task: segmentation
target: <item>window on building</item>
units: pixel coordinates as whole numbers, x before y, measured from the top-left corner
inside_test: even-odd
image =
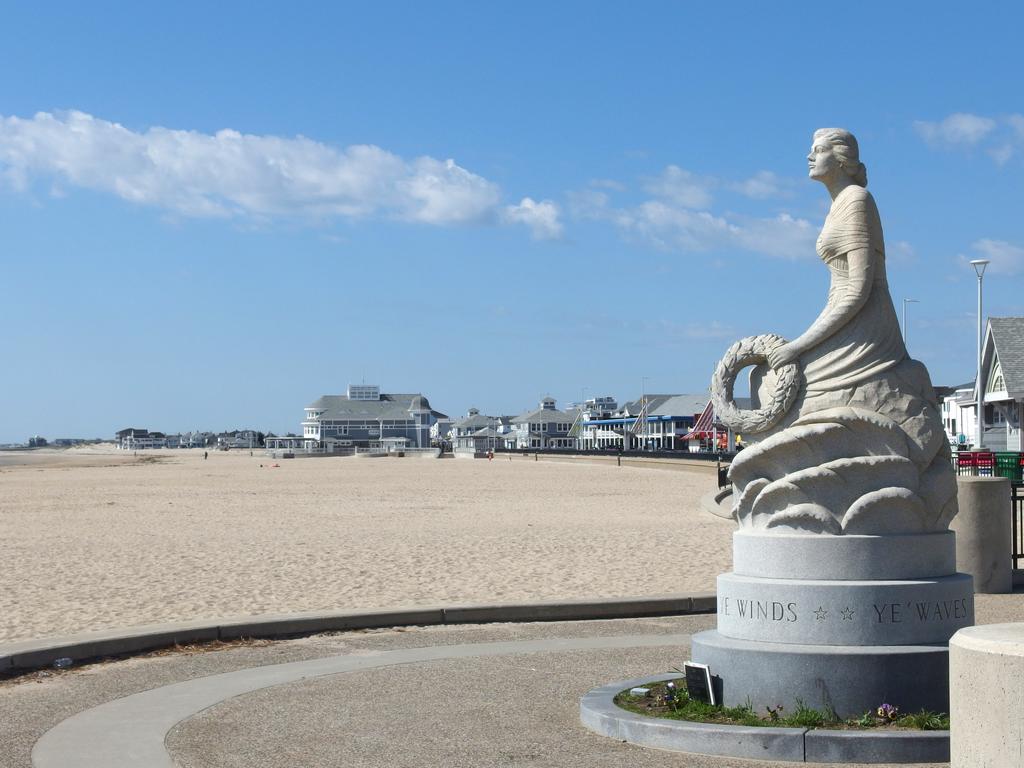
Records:
[[[996,360],[993,365],[990,374],[986,391],[992,393],[1005,391],[1006,388],[1000,362]]]

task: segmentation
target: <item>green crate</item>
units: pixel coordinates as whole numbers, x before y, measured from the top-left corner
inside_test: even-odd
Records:
[[[1022,477],[1021,452],[995,452],[995,475],[1001,477],[1005,477],[1009,479],[1013,482],[1022,482]]]

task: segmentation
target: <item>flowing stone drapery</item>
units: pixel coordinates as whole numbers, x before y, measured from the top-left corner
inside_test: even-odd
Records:
[[[716,372],[711,388],[722,419],[751,442],[752,433],[762,435],[735,458],[729,472],[735,490],[733,512],[741,527],[766,531],[844,534],[918,533],[945,530],[957,511],[955,478],[935,396],[925,367],[907,355],[887,284],[882,229],[874,199],[864,187],[853,184],[842,189],[835,198],[817,242],[817,251],[831,272],[831,284],[825,308],[803,337],[797,363],[801,374],[790,386],[797,390],[789,408],[775,423],[753,424],[732,406],[732,384],[738,371],[728,364]],[[753,403],[779,403],[778,387],[782,372],[760,365],[751,376]]]

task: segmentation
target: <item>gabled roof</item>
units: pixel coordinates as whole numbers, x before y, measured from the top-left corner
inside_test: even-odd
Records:
[[[496,421],[496,417],[492,417],[479,413],[471,416],[467,416],[461,419],[456,420],[452,422],[452,427],[458,429],[465,430],[470,429],[474,430],[488,427]]]
[[[664,402],[673,397],[671,394],[655,394],[646,394],[644,397],[629,401],[621,405],[617,412],[625,416],[634,416],[638,415],[642,407],[642,400],[646,399],[648,403],[648,413],[662,405]]]
[[[661,416],[694,416],[701,413],[706,406],[710,398],[708,393],[702,394],[687,394],[673,395],[656,407],[649,411],[650,415]]]
[[[381,393],[380,400],[351,400],[345,395],[324,395],[306,408],[322,411],[319,420],[348,420],[371,419],[406,420],[411,418],[409,411],[415,397],[423,397],[419,393],[401,394],[389,394]]]
[[[525,412],[514,417],[511,421],[512,424],[521,424],[530,422],[546,424],[551,423],[572,423],[576,418],[578,411],[574,410],[568,411],[563,411],[552,409],[548,409],[538,408]]]
[[[1024,399],[1024,317],[1005,317],[1001,318],[991,317],[989,321],[988,335],[992,338],[996,355],[1000,363],[1007,392],[1012,399]],[[987,338],[983,369],[987,374],[992,362]]]

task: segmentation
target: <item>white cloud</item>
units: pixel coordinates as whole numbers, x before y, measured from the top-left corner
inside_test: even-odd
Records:
[[[730,187],[744,196],[755,199],[766,199],[782,197],[786,197],[791,194],[790,190],[791,182],[770,171],[760,171],[753,176],[745,180],[731,184]]]
[[[406,216],[411,219],[433,224],[462,223],[481,220],[499,203],[500,194],[496,185],[460,167],[451,158],[443,162],[427,157],[421,157],[411,164],[411,173],[405,174],[395,182]]]
[[[987,266],[987,272],[995,274],[1016,275],[1024,270],[1024,248],[1004,241],[984,238],[972,243],[972,247],[980,257],[989,259],[991,263]],[[970,261],[966,257],[961,256],[962,261]]]
[[[1024,115],[1016,114],[1011,114],[1006,118],[1006,122],[1014,132],[1018,139],[1024,140]]]
[[[625,233],[641,236],[660,248],[688,252],[701,252],[732,249],[786,258],[801,258],[815,255],[814,246],[817,231],[808,221],[783,214],[768,218],[715,215],[709,212],[683,209],[653,199],[633,208],[610,211],[609,216]]]
[[[1024,114],[1011,114],[993,117],[980,116],[967,113],[954,113],[937,122],[915,121],[914,128],[930,146],[947,149],[969,149],[977,147],[990,156],[997,165],[1004,165],[1024,151]]]
[[[887,259],[894,262],[908,264],[916,260],[916,251],[913,246],[909,242],[901,240],[896,240],[887,244],[886,249],[886,253]]]
[[[806,220],[783,213],[771,218],[748,218],[738,219],[733,225],[733,243],[746,251],[787,258],[816,258],[815,244],[819,229]]]
[[[939,122],[919,121],[914,121],[914,127],[923,138],[930,143],[950,145],[962,144],[973,145],[978,143],[996,128],[996,121],[992,119],[967,113],[953,113]]]
[[[614,206],[608,193],[593,188],[568,194],[571,214],[576,218],[611,222],[628,237],[644,239],[661,249],[688,252],[706,252],[718,250],[739,250],[787,258],[813,257],[816,230],[809,222],[784,213],[770,217],[744,216],[736,214],[717,214],[709,210],[712,200],[711,189],[716,186],[755,198],[775,197],[786,193],[787,181],[768,171],[762,171],[741,182],[726,182],[707,176],[700,176],[671,164],[658,176],[644,180],[643,188],[651,197],[636,204]]]
[[[26,188],[37,178],[45,179],[57,189],[73,186],[108,192],[135,203],[157,207],[180,215],[199,217],[296,217],[312,219],[382,216],[437,225],[501,220],[526,223],[535,232],[552,232],[559,227],[553,204],[525,199],[510,217],[500,206],[502,193],[496,184],[450,161],[424,157],[407,160],[372,144],[338,148],[300,136],[292,138],[243,134],[229,129],[212,134],[156,127],[139,132],[82,112],[72,111],[53,114],[42,112],[29,119],[0,116],[0,175],[17,188]]]
[[[694,209],[705,209],[711,206],[712,198],[710,190],[715,183],[713,179],[702,177],[674,165],[668,165],[660,176],[647,180],[644,187],[648,193],[682,207]]]
[[[575,218],[585,220],[603,219],[608,217],[610,198],[607,193],[591,189],[579,191],[571,191],[567,193],[570,214]]]
[[[518,205],[511,205],[506,207],[503,214],[505,220],[516,223],[521,223],[529,227],[535,239],[559,239],[563,233],[563,227],[559,219],[560,213],[558,206],[551,201],[547,200],[537,202],[526,196]]]
[[[991,148],[987,151],[990,156],[995,161],[997,165],[1002,166],[1006,164],[1016,154],[1016,148],[1011,144],[1005,143]]]

